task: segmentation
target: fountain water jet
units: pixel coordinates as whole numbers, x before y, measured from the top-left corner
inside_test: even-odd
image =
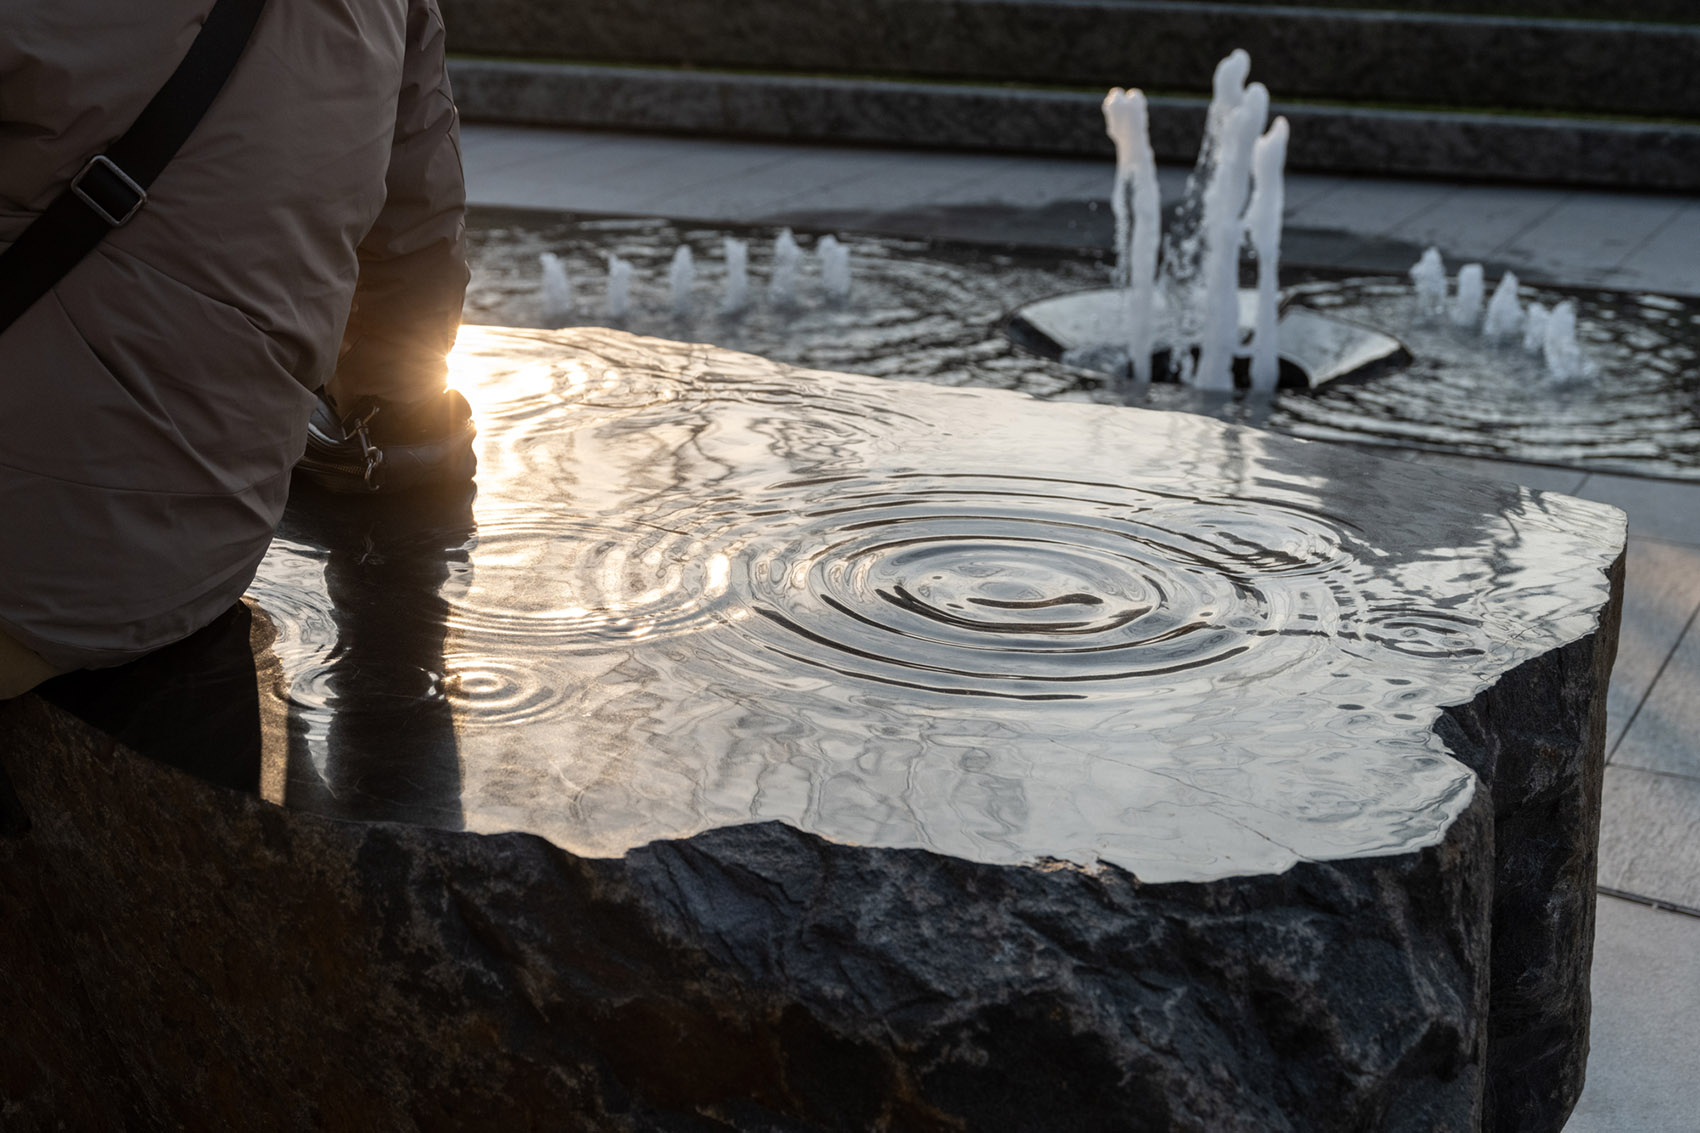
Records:
[[[1149,138],[1147,103],[1142,91],[1113,88],[1106,97],[1103,106],[1107,132],[1117,148],[1117,165],[1111,205],[1116,219],[1116,285],[1125,289],[1125,344],[1134,379],[1142,383],[1151,381],[1151,356],[1155,342],[1154,309],[1157,257],[1160,232],[1160,193],[1153,150]]]
[[[775,238],[772,255],[773,261],[767,291],[769,305],[777,308],[787,308],[795,305],[802,253],[790,228],[783,228]]]
[[[1455,326],[1466,329],[1475,327],[1481,318],[1485,291],[1484,270],[1480,263],[1466,265],[1460,269],[1457,279],[1456,293],[1449,313],[1451,321]]]
[[[1513,339],[1521,333],[1524,317],[1518,295],[1519,282],[1515,273],[1507,271],[1502,277],[1490,300],[1482,332],[1488,339],[1496,341]]]
[[[615,322],[623,321],[630,312],[630,283],[633,269],[631,263],[610,252],[608,259],[608,269],[605,308],[608,319]]]
[[[1417,294],[1419,316],[1426,318],[1437,318],[1445,311],[1448,288],[1446,269],[1438,249],[1431,247],[1424,252],[1418,263],[1408,270]]]
[[[1466,330],[1480,324],[1482,337],[1490,342],[1515,341],[1521,330],[1521,345],[1526,352],[1542,356],[1548,375],[1562,382],[1584,377],[1589,371],[1576,334],[1576,304],[1570,300],[1560,301],[1552,310],[1536,301],[1524,312],[1518,298],[1519,281],[1514,273],[1507,271],[1495,290],[1484,321],[1481,316],[1484,288],[1482,264],[1467,264],[1459,270],[1455,297],[1447,311],[1451,324]],[[1434,313],[1446,294],[1445,266],[1437,249],[1430,247],[1408,272],[1416,289],[1419,312],[1426,316]]]
[[[1157,284],[1160,203],[1144,93],[1113,88],[1102,103],[1107,132],[1117,147],[1117,166],[1111,201],[1117,224],[1116,284],[1123,292],[1118,331],[1135,381],[1150,380],[1152,355],[1161,345],[1168,348],[1170,368],[1181,382],[1209,390],[1231,391],[1234,387],[1233,359],[1242,352],[1238,279],[1241,251],[1250,236],[1259,260],[1260,299],[1256,306],[1253,353],[1259,355],[1257,389],[1274,389],[1279,375],[1276,341],[1278,263],[1288,125],[1281,118],[1263,135],[1269,108],[1268,90],[1261,84],[1245,85],[1251,59],[1237,50],[1217,66],[1206,134],[1185,202],[1177,212],[1175,232],[1164,241],[1161,282]],[[1096,345],[1083,348],[1094,356],[1105,352]]]
[[[1576,306],[1573,300],[1565,300],[1554,308],[1546,324],[1542,352],[1549,374],[1559,381],[1569,381],[1583,376],[1584,366],[1576,336]]]
[[[676,250],[670,266],[669,277],[670,309],[675,316],[681,318],[688,317],[691,311],[692,297],[696,274],[692,252],[688,246],[682,245]]]
[[[830,234],[821,238],[817,246],[816,254],[821,266],[823,289],[830,302],[842,303],[848,300],[851,289],[850,249]]]
[[[1175,337],[1181,341],[1194,341],[1198,332],[1198,313],[1203,305],[1199,276],[1205,258],[1202,245],[1208,224],[1205,207],[1208,190],[1218,168],[1222,139],[1230,118],[1243,101],[1251,63],[1249,54],[1238,48],[1219,62],[1213,75],[1213,93],[1198,157],[1188,180],[1186,196],[1174,214],[1172,227],[1163,240],[1162,269],[1162,289],[1165,305],[1176,321]]]
[[[556,253],[544,252],[539,257],[543,275],[541,303],[543,320],[552,325],[559,325],[570,318],[573,304],[572,288],[566,272],[564,263]]]
[[[1522,345],[1525,351],[1532,353],[1540,353],[1544,348],[1547,330],[1551,315],[1550,311],[1543,303],[1535,302],[1529,306],[1525,316]]]
[[[1202,389],[1225,391],[1233,390],[1232,360],[1240,342],[1237,298],[1240,250],[1244,237],[1243,215],[1250,196],[1251,153],[1268,117],[1268,91],[1261,83],[1252,83],[1229,118],[1220,142],[1218,163],[1204,196],[1203,255],[1203,324],[1197,370],[1193,384]]]
[[[748,241],[728,236],[723,238],[723,252],[726,265],[725,285],[721,309],[723,314],[730,316],[740,314],[748,305]]]
[[[1284,169],[1289,131],[1287,119],[1278,117],[1265,136],[1257,141],[1253,154],[1253,175],[1255,187],[1247,213],[1247,227],[1258,264],[1258,298],[1252,345],[1251,386],[1254,390],[1273,391],[1278,384],[1279,370],[1277,330],[1279,313],[1278,268],[1284,206]]]

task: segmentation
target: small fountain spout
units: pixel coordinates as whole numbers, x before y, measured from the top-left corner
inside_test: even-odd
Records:
[[[1451,322],[1458,327],[1468,329],[1476,326],[1481,319],[1485,290],[1483,265],[1476,263],[1463,266],[1458,273],[1456,293],[1450,312]]]
[[[559,326],[571,318],[573,302],[572,288],[563,262],[557,254],[545,251],[539,257],[543,275],[541,301],[543,321],[552,326]]]
[[[1521,333],[1524,316],[1518,296],[1519,280],[1513,272],[1507,271],[1498,284],[1489,303],[1483,330],[1484,336],[1494,341],[1503,341],[1517,337]]]
[[[728,236],[723,239],[723,252],[726,268],[725,284],[721,309],[723,314],[731,316],[741,313],[748,305],[748,241]]]
[[[630,286],[633,268],[631,263],[612,253],[608,256],[608,273],[605,306],[607,316],[611,322],[622,322],[630,312]]]
[[[670,306],[675,317],[686,318],[691,314],[692,296],[695,280],[695,268],[691,248],[682,244],[676,251],[671,263],[669,274]]]
[[[774,241],[772,271],[769,279],[767,292],[769,304],[776,308],[786,308],[794,305],[802,253],[791,230],[783,227]]]
[[[1552,311],[1546,327],[1542,351],[1549,374],[1558,381],[1570,381],[1583,376],[1584,367],[1576,333],[1576,303],[1570,299],[1559,303]]]
[[[817,246],[816,254],[821,266],[823,289],[829,301],[840,304],[848,300],[851,289],[851,270],[849,249],[832,235],[822,236]]]
[[[1445,310],[1448,288],[1448,280],[1446,268],[1439,250],[1431,246],[1424,251],[1418,262],[1408,270],[1416,291],[1419,316],[1425,318],[1438,318]]]

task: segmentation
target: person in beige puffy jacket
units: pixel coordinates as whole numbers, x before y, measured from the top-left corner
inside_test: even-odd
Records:
[[[444,412],[446,365],[465,291],[464,194],[456,115],[444,69],[444,31],[435,0],[271,0],[221,95],[151,188],[148,203],[0,336],[0,698],[16,695],[58,671],[120,664],[190,635],[229,608],[247,588],[278,524],[320,386],[338,413],[370,420],[370,405],[386,406],[393,421],[431,421]],[[0,17],[0,250],[11,243],[86,163],[119,136],[178,65],[213,0],[8,0]]]

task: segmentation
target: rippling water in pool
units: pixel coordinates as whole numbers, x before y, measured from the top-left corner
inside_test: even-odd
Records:
[[[1012,346],[1000,331],[1005,314],[1038,298],[1107,285],[1109,265],[1082,252],[1005,252],[883,237],[849,237],[857,281],[848,305],[826,301],[817,264],[807,263],[793,306],[777,308],[763,297],[772,232],[747,231],[755,304],[738,319],[720,315],[723,231],[651,220],[549,221],[524,214],[484,212],[472,233],[474,276],[467,318],[506,325],[540,325],[538,253],[549,250],[564,257],[578,287],[573,322],[601,323],[606,255],[615,253],[638,266],[632,314],[619,325],[643,334],[721,344],[799,365],[946,384],[1018,389],[1043,397],[1103,398],[1099,375],[1035,357]],[[1700,479],[1700,303],[1605,292],[1562,293],[1525,286],[1523,301],[1577,300],[1581,341],[1595,372],[1586,382],[1565,384],[1548,381],[1528,354],[1415,320],[1408,280],[1310,280],[1288,288],[1293,301],[1392,333],[1406,342],[1419,362],[1403,373],[1304,394],[1282,394],[1275,404],[1215,399],[1167,384],[1136,390],[1132,403],[1245,421],[1307,437],[1416,448],[1663,477]],[[701,271],[692,315],[677,320],[668,308],[667,263],[680,242],[691,244]]]
[[[1522,288],[1525,302],[1535,298],[1550,307],[1568,297],[1578,302],[1580,342],[1591,373],[1569,383],[1550,378],[1540,360],[1517,345],[1486,343],[1479,333],[1416,318],[1410,286],[1402,280],[1365,279],[1304,284],[1288,289],[1293,301],[1366,326],[1387,328],[1405,343],[1416,360],[1409,368],[1368,381],[1326,386],[1309,396],[1283,397],[1266,426],[1306,437],[1400,445],[1522,461],[1683,478],[1700,478],[1700,306],[1659,296],[1595,292],[1567,295],[1539,288]]]
[[[1429,731],[1439,705],[1466,700],[1497,672],[1591,628],[1620,531],[1618,513],[1599,505],[1437,475],[1180,414],[1040,402],[1000,391],[935,389],[797,370],[749,356],[592,329],[557,334],[466,328],[452,364],[481,424],[478,489],[399,501],[298,494],[250,596],[272,628],[272,738],[286,747],[288,803],[330,813],[537,832],[580,854],[615,855],[654,839],[771,818],[845,842],[927,848],[984,861],[1111,861],[1151,880],[1210,877],[1433,843],[1470,798],[1472,779]]]

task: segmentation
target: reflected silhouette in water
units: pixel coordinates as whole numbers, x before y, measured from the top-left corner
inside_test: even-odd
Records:
[[[275,620],[261,604],[240,603],[193,636],[122,667],[65,674],[40,686],[41,696],[144,755],[219,785],[261,794],[274,801],[332,816],[409,821],[456,830],[462,825],[460,765],[452,709],[445,694],[444,653],[447,605],[442,592],[455,567],[464,568],[472,524],[472,485],[389,497],[337,497],[299,486],[278,535],[315,547],[324,569],[313,590],[323,597],[329,643],[317,665],[288,664],[273,651],[288,649],[294,622],[286,615]]]
[[[334,642],[315,665],[279,675],[288,683],[271,692],[287,701],[284,802],[330,816],[415,822],[448,829],[461,828],[461,773],[452,706],[447,698],[444,653],[448,606],[442,591],[458,571],[465,575],[475,489],[471,484],[424,489],[397,496],[332,496],[298,483],[278,536],[319,549],[324,563],[322,584],[334,630]]]

